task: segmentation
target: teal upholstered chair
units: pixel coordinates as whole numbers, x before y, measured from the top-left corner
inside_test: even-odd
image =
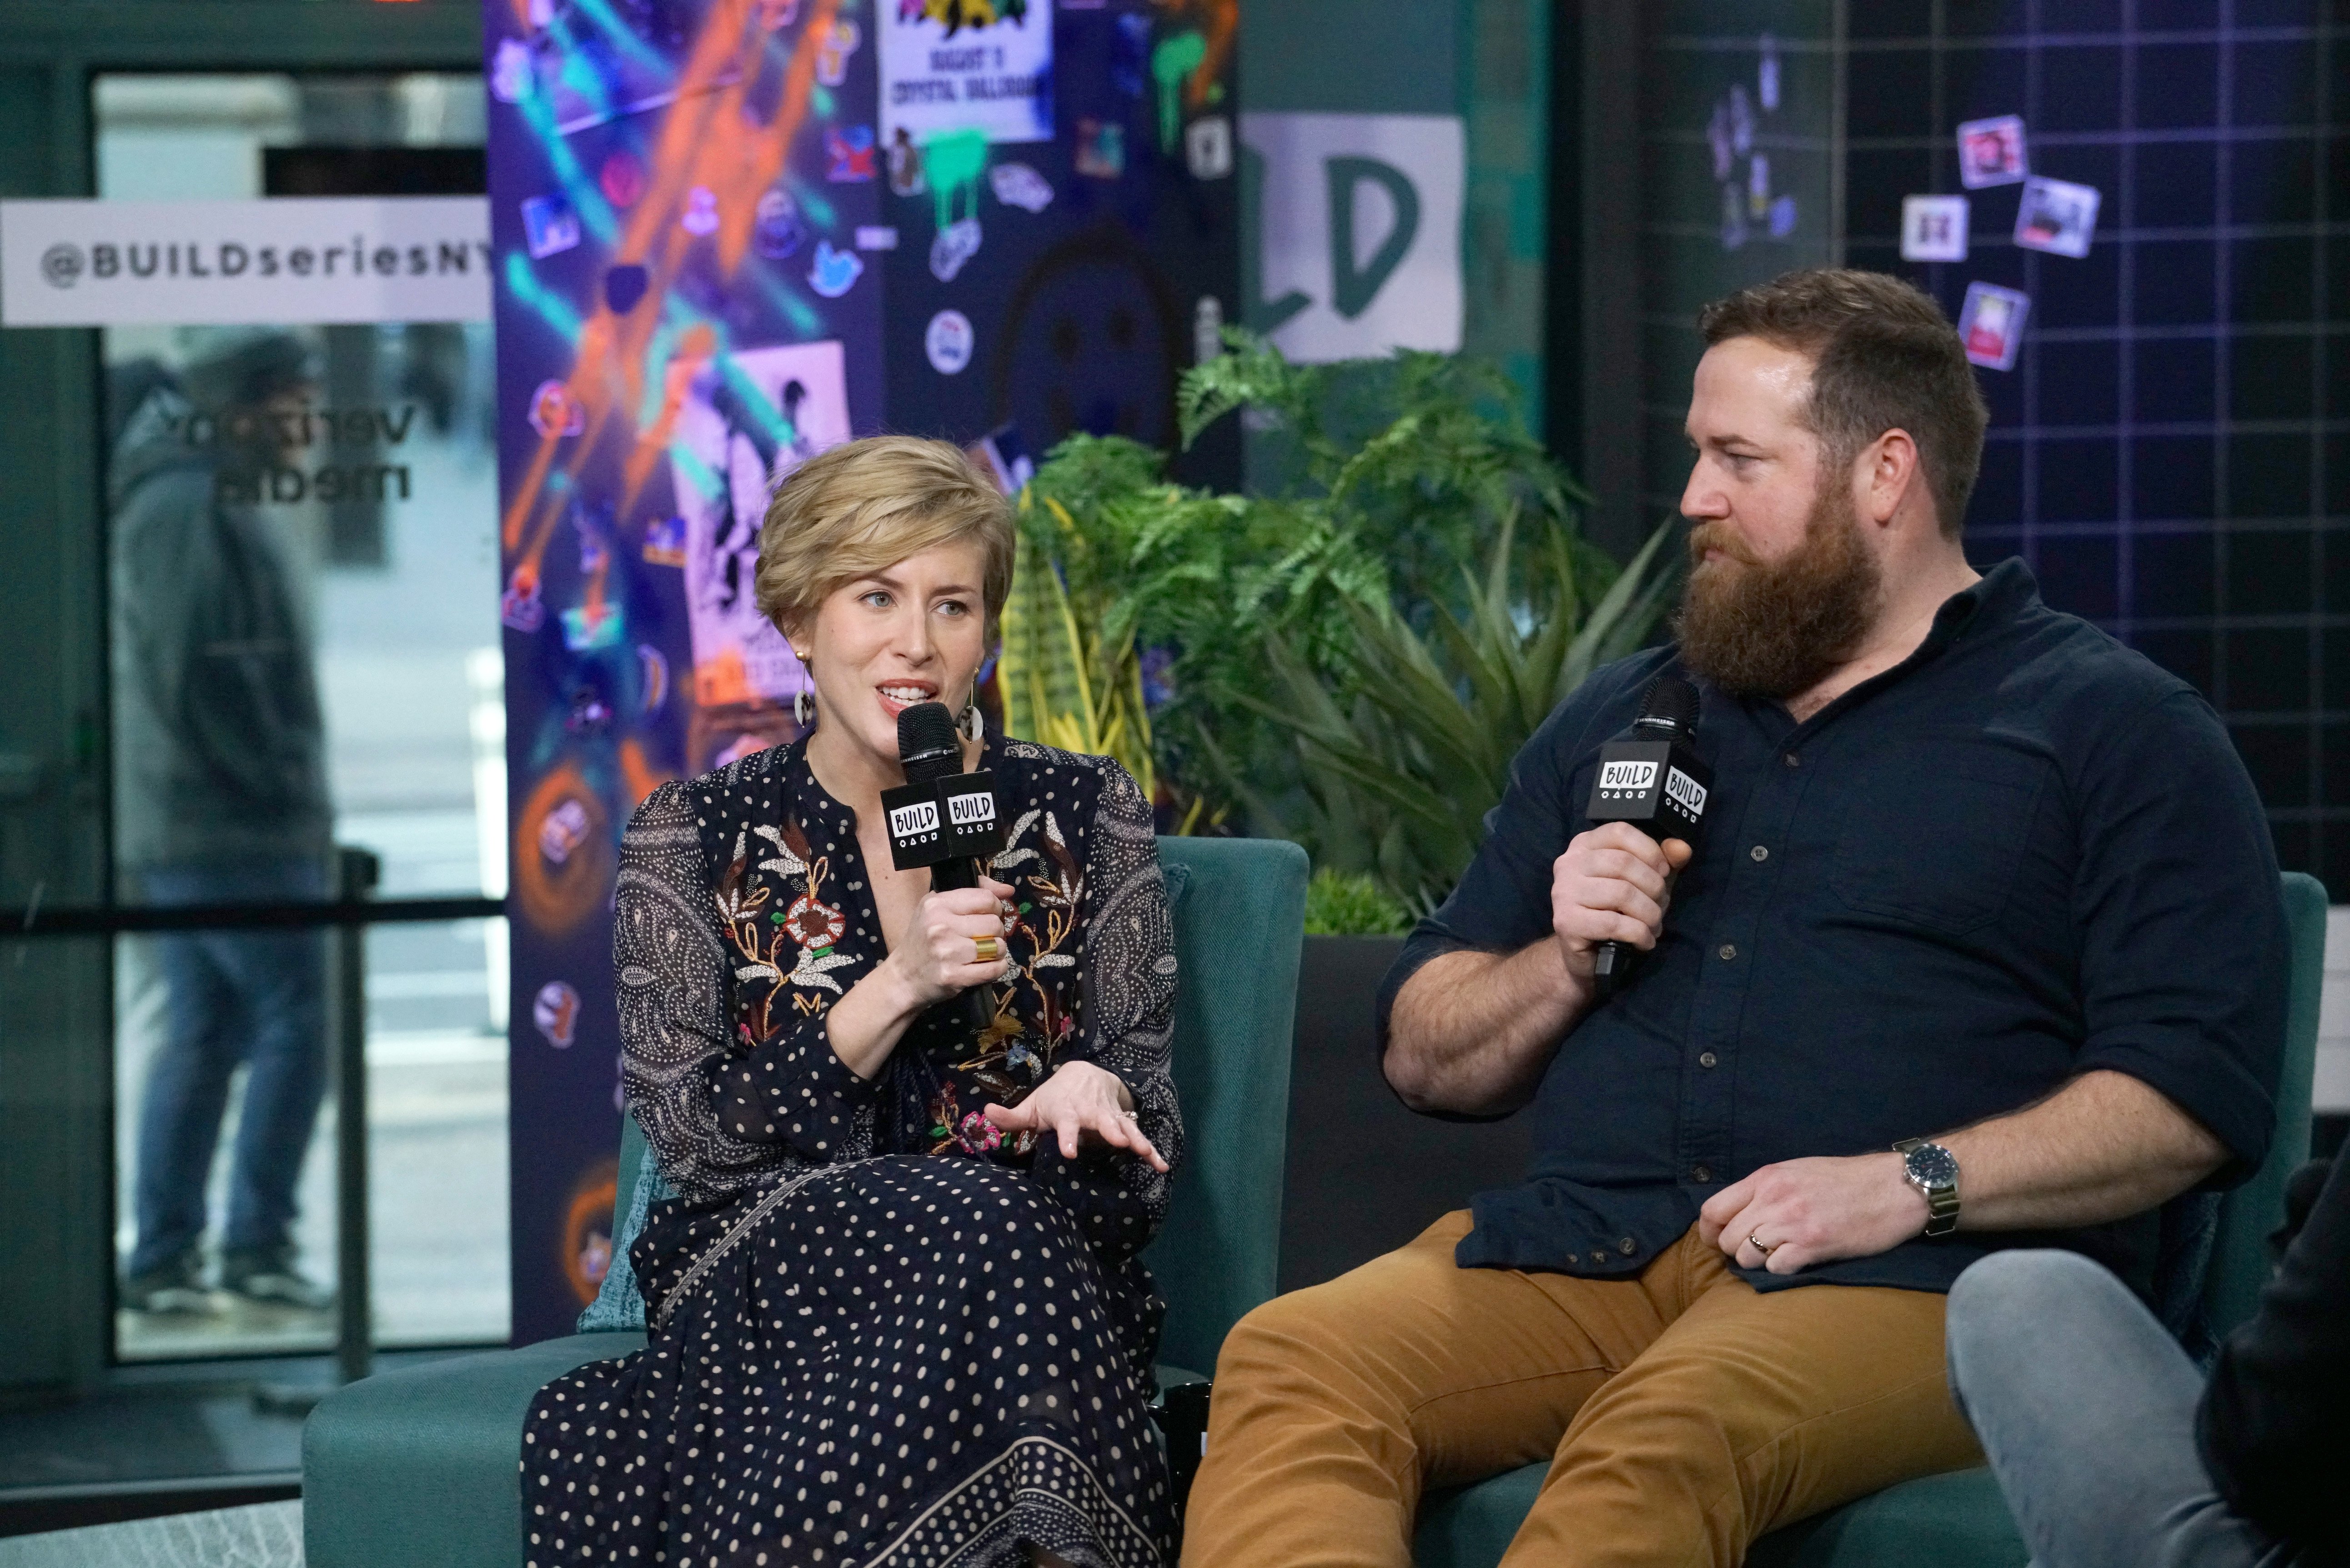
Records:
[[[2282,1221],[2285,1179],[2308,1158],[2313,1082],[2327,908],[2325,889],[2310,877],[2288,873],[2282,879],[2292,951],[2291,990],[2274,1142],[2260,1173],[2223,1199],[2204,1284],[2203,1307],[2211,1333],[2220,1336],[2251,1315],[2270,1271],[2264,1239]],[[1912,1480],[1774,1532],[1756,1542],[1748,1560],[1760,1568],[1858,1568],[1931,1562],[1938,1568],[2023,1568],[2029,1556],[1988,1469],[1978,1469]],[[1536,1464],[1430,1500],[1421,1511],[1415,1552],[1418,1568],[1492,1568],[1503,1554],[1537,1494],[1547,1465]]]
[[[1307,861],[1296,846],[1274,840],[1161,839],[1183,981],[1179,985],[1173,1067],[1190,1141],[1166,1230],[1145,1254],[1169,1303],[1160,1382],[1198,1380],[1187,1368],[1211,1369],[1223,1335],[1240,1316],[1275,1293],[1294,1012]],[[523,1423],[533,1394],[552,1378],[590,1361],[623,1355],[644,1343],[640,1330],[577,1334],[515,1350],[386,1373],[344,1388],[319,1405],[304,1431],[305,1554],[311,1568],[515,1568],[523,1560],[518,1469]],[[646,1146],[632,1118],[624,1118],[614,1255],[624,1258],[632,1235],[625,1224]]]

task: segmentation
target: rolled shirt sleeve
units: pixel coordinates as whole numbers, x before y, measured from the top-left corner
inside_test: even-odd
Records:
[[[2078,1070],[2113,1070],[2141,1079],[2196,1118],[2227,1147],[2231,1158],[2208,1183],[2221,1188],[2250,1179],[2265,1157],[2273,1130],[2291,960],[2277,866],[2260,802],[2222,725],[2199,695],[2177,690],[2115,723],[2072,784],[2081,837],[2074,913],[2081,937],[2080,993],[2084,1030]]]

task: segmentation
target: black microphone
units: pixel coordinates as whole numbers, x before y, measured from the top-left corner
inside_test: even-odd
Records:
[[[902,710],[898,722],[900,763],[909,783],[881,794],[894,864],[900,870],[929,867],[933,891],[974,888],[979,883],[975,860],[992,857],[1003,846],[1000,814],[993,775],[983,771],[963,774],[959,733],[947,707],[931,701]],[[943,1006],[958,1008],[975,1039],[993,1019],[989,987],[975,987]]]
[[[1594,823],[1627,821],[1659,842],[1677,837],[1697,848],[1711,783],[1711,770],[1694,753],[1694,731],[1701,702],[1695,686],[1676,675],[1656,676],[1643,693],[1641,714],[1633,726],[1633,739],[1609,742],[1601,749],[1599,767],[1585,815]],[[1624,984],[1638,950],[1617,940],[1606,940],[1595,948],[1595,988],[1598,1001],[1608,1001]]]

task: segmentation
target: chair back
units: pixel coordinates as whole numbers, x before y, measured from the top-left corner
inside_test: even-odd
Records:
[[[1169,1305],[1159,1359],[1175,1366],[1210,1374],[1224,1335],[1243,1314],[1275,1294],[1296,985],[1308,858],[1298,846],[1281,840],[1168,837],[1159,839],[1180,962],[1172,1067],[1188,1141],[1166,1225],[1144,1255]],[[633,1116],[623,1116],[614,1230],[613,1280],[581,1322],[582,1330],[643,1326],[642,1307],[626,1273],[628,1252],[654,1188],[638,1191],[648,1146]]]
[[[1143,1255],[1170,1306],[1159,1358],[1169,1365],[1210,1375],[1226,1333],[1239,1318],[1276,1293],[1294,1023],[1308,862],[1301,847],[1282,840],[1181,837],[1158,841],[1167,877],[1180,965],[1172,1067],[1188,1143],[1167,1223]]]
[[[2219,1340],[2251,1315],[2272,1271],[2266,1239],[2283,1220],[2285,1185],[2292,1172],[2310,1158],[2313,1091],[2328,906],[2325,888],[2314,878],[2301,873],[2285,873],[2281,879],[2291,953],[2285,1037],[2276,1101],[2277,1125],[2272,1146],[2257,1175],[2222,1198],[2204,1289],[2204,1316],[2210,1334]]]

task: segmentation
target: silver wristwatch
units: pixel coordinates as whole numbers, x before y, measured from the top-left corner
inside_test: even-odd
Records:
[[[1960,1207],[1958,1160],[1946,1147],[1921,1138],[1909,1138],[1893,1145],[1894,1149],[1904,1157],[1906,1179],[1927,1199],[1929,1216],[1923,1233],[1929,1237],[1945,1236],[1957,1229]]]

